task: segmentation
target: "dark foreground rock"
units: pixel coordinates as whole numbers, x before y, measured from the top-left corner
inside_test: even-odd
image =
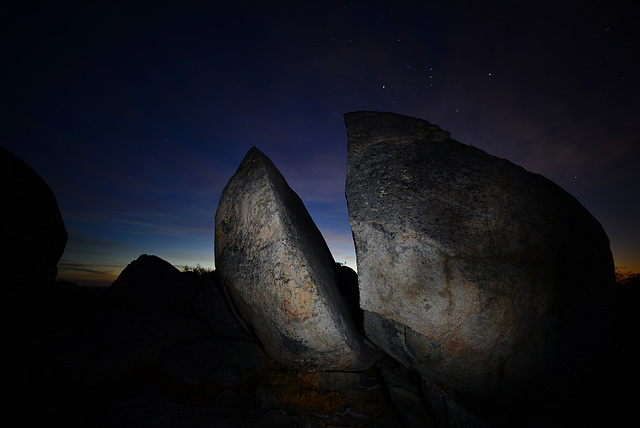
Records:
[[[195,314],[200,318],[206,321],[209,326],[216,335],[238,338],[242,337],[248,339],[253,337],[250,328],[238,313],[232,300],[228,296],[219,278],[218,272],[215,271],[205,276],[202,286],[194,301],[194,306]]]
[[[63,254],[67,241],[67,232],[54,193],[42,177],[23,161],[0,146],[0,192],[2,199],[0,206],[0,236],[2,240],[0,247],[0,271],[2,275],[2,285],[0,289],[0,300],[3,306],[10,308],[20,305],[53,281],[57,274],[57,264]]]
[[[283,412],[275,410],[262,413],[256,410],[219,407],[195,407],[173,402],[167,403],[158,403],[142,399],[127,399],[113,405],[103,424],[104,428],[157,428],[161,427],[182,428],[207,428],[211,427],[224,428],[250,427],[255,428],[311,428],[309,421],[295,416],[290,416]]]
[[[348,165],[346,195],[357,254],[361,305],[365,312],[365,329],[368,337],[390,355],[435,383],[463,395],[504,403],[570,395],[582,389],[595,368],[608,364],[611,341],[610,306],[614,283],[614,269],[608,238],[599,223],[577,200],[550,181],[513,164],[451,139],[449,133],[423,120],[388,113],[360,112],[345,114],[348,137]]]
[[[252,326],[270,356],[283,366],[293,369],[328,370],[356,370],[368,367],[373,363],[372,352],[364,344],[354,326],[336,285],[335,263],[323,238],[300,199],[287,184],[284,178],[269,159],[254,146],[247,154],[240,166],[223,191],[216,214],[215,229],[215,258],[220,277],[244,316]]]
[[[211,381],[222,386],[230,386],[242,383],[258,373],[269,359],[260,346],[252,341],[237,339],[214,337],[208,337],[184,343],[165,349],[160,356],[160,361],[163,371],[179,382],[190,385],[194,387],[206,381]]]
[[[282,426],[324,428],[334,427],[371,428],[426,426],[453,428],[463,426],[502,427],[525,426],[624,426],[635,409],[634,340],[623,341],[607,373],[607,382],[572,400],[549,403],[544,400],[521,407],[487,406],[467,406],[463,398],[444,385],[427,382],[416,373],[386,358],[366,370],[347,372],[315,372],[288,370],[267,357],[257,341],[251,342],[244,333],[234,338],[231,333],[235,328],[214,329],[198,315],[184,316],[156,312],[116,309],[106,303],[104,291],[79,287],[69,283],[52,283],[43,294],[34,297],[28,308],[3,319],[3,349],[1,362],[4,378],[3,416],[21,426],[44,426],[53,422],[64,427],[246,427],[267,427]],[[638,292],[624,292],[625,337],[634,337],[633,305]],[[217,298],[215,293],[201,298]],[[210,307],[222,307],[213,301]]]
[[[377,367],[355,372],[313,372],[290,370],[280,366],[265,354],[259,342],[248,340],[246,333],[231,338],[232,329],[215,330],[199,317],[115,308],[107,303],[105,291],[84,289],[69,283],[52,283],[46,294],[34,299],[32,308],[4,321],[3,326],[22,324],[21,336],[5,336],[2,357],[5,417],[21,426],[39,426],[54,423],[67,427],[257,427],[385,427],[400,420],[394,409],[421,401],[415,390],[393,405],[386,393],[387,384]],[[405,380],[394,380],[396,386],[410,383],[408,372],[389,361],[389,369]],[[426,411],[423,407],[412,413]]]

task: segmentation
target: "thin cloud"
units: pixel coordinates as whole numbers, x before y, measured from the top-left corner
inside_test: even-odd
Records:
[[[58,272],[57,279],[62,280],[67,280],[85,285],[89,285],[108,286],[115,280],[123,268],[121,264],[96,264],[95,262],[87,263],[76,261],[63,259],[58,264]]]

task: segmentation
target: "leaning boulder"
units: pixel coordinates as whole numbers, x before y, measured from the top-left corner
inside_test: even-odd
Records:
[[[293,191],[268,157],[254,147],[250,150],[222,193],[216,215],[215,228],[215,258],[217,271],[242,314],[252,326],[267,352],[274,360],[287,368],[311,370],[338,370],[361,369],[371,364],[369,352],[354,327],[336,285],[335,263],[323,238],[297,194]]]
[[[576,199],[547,179],[473,147],[452,140],[449,133],[423,120],[389,113],[357,112],[344,115],[348,137],[348,164],[346,193],[357,258],[361,306],[365,311],[365,333],[375,344],[431,381],[467,395],[502,402],[573,393],[596,365],[605,363],[602,351],[607,351],[608,304],[614,285],[614,267],[608,239],[601,225]]]
[[[49,284],[57,277],[57,264],[64,251],[68,236],[54,193],[42,177],[23,161],[7,150],[0,146],[0,186],[2,197],[0,212],[0,269],[3,279],[0,289],[3,303],[12,306],[17,302],[22,302],[45,285]]]

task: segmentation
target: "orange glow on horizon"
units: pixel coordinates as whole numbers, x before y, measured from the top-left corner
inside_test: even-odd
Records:
[[[108,287],[113,283],[120,273],[108,270],[100,271],[99,269],[88,271],[72,269],[65,269],[60,267],[57,275],[56,280],[61,281],[69,281],[81,286],[93,286]]]

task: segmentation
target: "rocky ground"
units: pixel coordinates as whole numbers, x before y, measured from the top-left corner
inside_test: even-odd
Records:
[[[273,362],[250,336],[238,333],[237,326],[227,326],[237,337],[216,332],[197,316],[181,316],[116,309],[105,304],[105,291],[84,289],[69,283],[57,283],[25,307],[5,312],[4,328],[9,341],[3,355],[3,369],[9,380],[10,401],[4,401],[11,413],[16,413],[25,426],[35,423],[61,423],[66,426],[145,427],[249,426],[254,427],[298,426],[305,427],[349,426],[354,427],[400,425],[405,418],[417,418],[427,423],[430,416],[424,412],[418,385],[414,384],[409,373],[391,361],[382,361],[369,370],[358,372],[301,372],[285,370]],[[408,406],[416,411],[397,411]]]
[[[56,283],[26,306],[7,308],[3,313],[6,345],[2,353],[6,413],[18,418],[19,426],[33,426],[37,423],[90,427],[324,427],[475,426],[504,425],[500,415],[487,424],[488,409],[484,409],[484,423],[466,410],[454,412],[457,401],[449,401],[445,391],[427,383],[389,359],[383,359],[367,370],[356,372],[303,372],[286,370],[273,362],[253,338],[228,322],[224,329],[214,329],[199,315],[174,315],[118,309],[105,304],[104,291],[91,290],[68,283]],[[518,426],[568,426],[557,422],[576,421],[582,418],[591,420],[602,411],[583,402],[559,419],[552,413],[558,408],[543,404],[522,410],[526,422]],[[611,421],[624,410],[625,402],[620,392],[612,388],[594,401],[603,405],[612,401],[602,399],[618,393],[617,409],[611,408]],[[483,413],[481,408],[472,413]]]

